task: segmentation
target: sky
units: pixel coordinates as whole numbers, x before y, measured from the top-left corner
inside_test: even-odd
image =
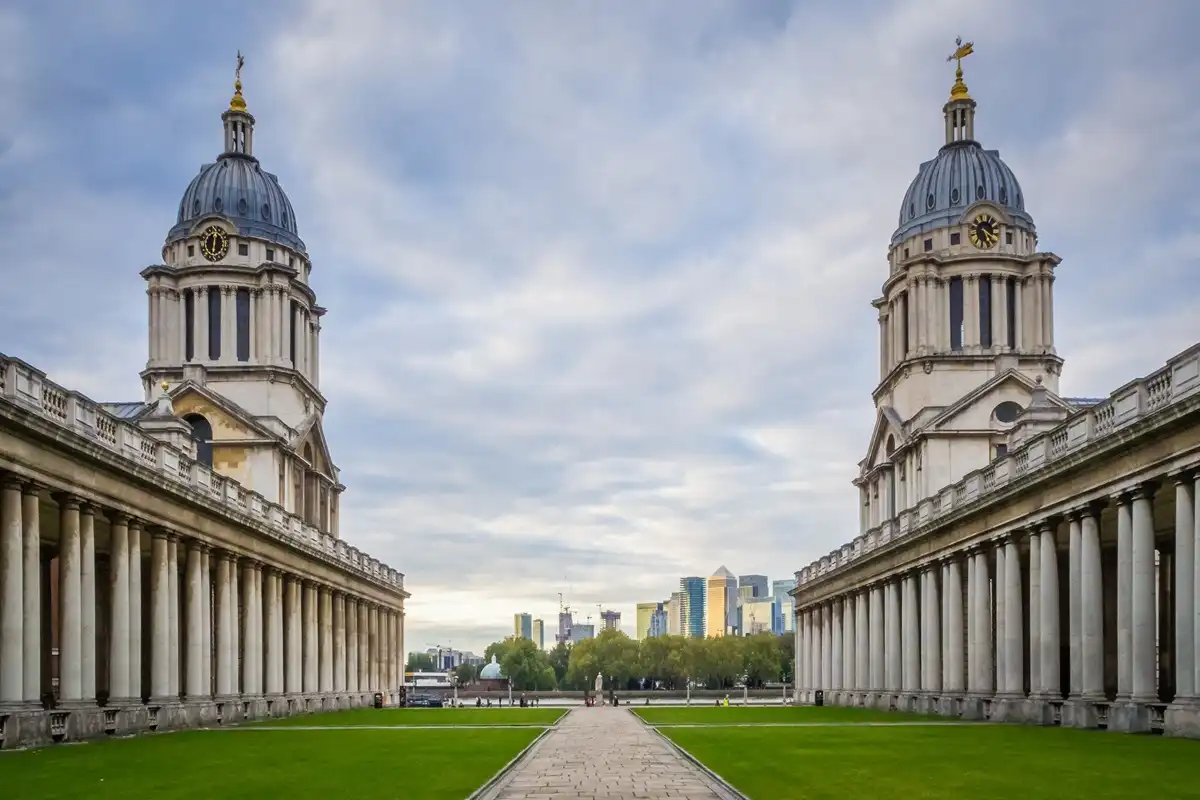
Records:
[[[782,0],[568,0],[212,2],[9,0],[0,10],[0,348],[97,400],[138,399],[147,346],[143,267],[156,262],[187,182],[221,150],[221,113],[230,98],[235,52],[245,53],[244,94],[256,121],[255,152],[288,192],[314,266],[313,284],[323,307],[322,389],[329,401],[325,429],[343,480],[341,536],[406,574],[408,650],[438,645],[477,650],[511,632],[516,611],[553,620],[561,594],[581,617],[615,607],[631,632],[635,602],[665,600],[683,575],[709,575],[719,567],[783,579],[857,534],[855,475],[875,419],[870,394],[878,377],[876,298],[887,272],[887,247],[907,184],[941,144],[956,35],[975,42],[965,79],[978,103],[976,135],[1017,173],[1044,249],[1060,254],[1054,314],[1066,396],[1103,396],[1200,340],[1200,57],[1192,45],[1200,8],[1188,0],[1061,2],[1010,0],[999,14],[953,0],[811,3]]]

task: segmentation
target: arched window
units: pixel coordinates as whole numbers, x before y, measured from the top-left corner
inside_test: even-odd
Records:
[[[192,435],[196,442],[196,461],[212,469],[213,464],[212,441],[212,427],[206,418],[198,414],[188,414],[183,419],[192,427]]]
[[[1011,401],[1004,401],[997,405],[993,411],[993,416],[997,422],[1008,424],[1014,422],[1021,413],[1023,409],[1018,403]]]

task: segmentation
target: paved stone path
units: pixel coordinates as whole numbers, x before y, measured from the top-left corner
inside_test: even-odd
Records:
[[[658,800],[662,798],[686,798],[690,800],[740,800],[732,793],[684,758],[626,709],[606,707],[572,709],[496,786],[481,796],[483,800],[550,800],[556,798],[619,800]]]

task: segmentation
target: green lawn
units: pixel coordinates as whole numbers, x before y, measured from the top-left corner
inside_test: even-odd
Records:
[[[651,706],[631,709],[644,720],[653,725],[730,723],[764,723],[787,724],[857,722],[891,722],[914,721],[951,722],[945,717],[932,717],[909,713],[879,710],[828,706],[820,707],[807,706],[725,707],[694,706],[690,707],[658,707]]]
[[[974,800],[1094,800],[1098,798],[1200,798],[1196,769],[1200,761],[1200,742],[1145,736],[1029,726],[975,724],[955,727],[916,726],[898,727],[836,725],[827,727],[663,727],[661,731],[753,800],[796,797],[812,800],[868,796],[872,800],[957,800],[970,797]],[[854,709],[813,708],[766,709],[649,709],[639,713],[668,722],[730,722],[735,711],[746,716],[738,722],[780,722],[815,721],[847,722]],[[876,720],[878,715],[859,710],[864,719]],[[670,711],[685,712],[679,715],[658,715]]]
[[[407,800],[461,800],[485,782],[542,732],[534,728],[492,729],[405,730],[401,727],[394,730],[328,731],[254,730],[191,731],[0,754],[0,797],[24,800],[63,798],[93,800],[139,798],[289,798],[403,798]]]
[[[407,708],[403,709],[360,709],[281,718],[256,724],[285,727],[300,726],[408,726],[451,725],[552,725],[566,713],[566,709],[494,708]]]

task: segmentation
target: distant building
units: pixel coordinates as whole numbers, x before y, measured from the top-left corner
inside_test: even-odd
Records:
[[[680,592],[672,592],[669,600],[664,605],[664,610],[667,616],[668,635],[678,636],[682,634],[682,601]]]
[[[737,632],[737,578],[722,565],[706,581],[705,637],[718,637]]]
[[[518,613],[514,615],[514,628],[513,635],[519,638],[532,639],[532,616],[527,613]]]
[[[649,634],[652,618],[656,611],[662,610],[664,604],[651,602],[649,603],[637,603],[636,609],[634,639],[641,640],[647,638]]]
[[[451,671],[464,664],[476,666],[484,663],[483,658],[469,651],[461,651],[443,647],[430,647],[425,652],[432,659],[435,671]]]
[[[767,575],[744,575],[738,578],[739,592],[740,597],[743,590],[748,586],[752,589],[752,598],[764,598],[769,596],[768,581]]]
[[[541,618],[532,620],[532,638],[539,650],[545,650],[544,622]]]
[[[572,636],[573,621],[572,614],[568,611],[561,611],[558,615],[558,628],[555,637],[555,643],[565,643],[573,641]]]
[[[669,631],[667,611],[662,607],[666,604],[659,604],[659,608],[653,612],[650,623],[648,634],[649,637],[658,637],[667,635]]]
[[[753,635],[765,632],[769,633],[774,631],[777,615],[775,598],[765,597],[760,599],[754,599],[744,604],[742,608],[743,628],[744,635]]]
[[[621,611],[616,611],[607,610],[600,612],[600,622],[601,630],[610,631],[617,631],[621,630]]]
[[[705,637],[706,613],[706,582],[703,577],[695,576],[680,578],[680,634],[692,638],[701,638]]]
[[[776,619],[773,629],[775,633],[780,634],[793,631],[794,615],[794,598],[789,595],[790,591],[795,588],[796,582],[794,578],[776,580],[772,582],[772,595],[776,602]]]
[[[572,624],[568,641],[574,643],[588,639],[594,638],[595,634],[595,629],[593,624]]]

